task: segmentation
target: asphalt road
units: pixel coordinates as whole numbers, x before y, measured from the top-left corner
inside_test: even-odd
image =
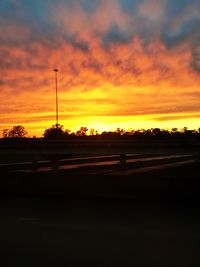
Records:
[[[92,266],[108,267],[113,266],[152,266],[156,267],[187,266],[200,266],[200,231],[199,164],[193,165],[156,173],[144,176],[140,186],[138,186],[138,198],[103,198],[66,198],[62,196],[53,197],[30,195],[25,197],[13,195],[1,195],[0,202],[0,267],[15,266],[43,267],[50,266]],[[160,193],[155,198],[152,190],[155,186]],[[144,191],[141,187],[144,181],[149,184]],[[158,187],[158,183],[161,178],[166,182],[162,183],[162,187]],[[147,191],[149,196],[143,199],[139,196],[144,196]],[[120,184],[123,185],[123,179]]]
[[[200,212],[198,206],[183,204],[168,203],[167,205],[159,202],[153,204],[145,203],[136,203],[133,201],[106,200],[102,201],[83,200],[79,201],[59,199],[35,198],[18,198],[14,197],[10,198],[4,197],[1,201],[0,230],[0,240],[1,266],[88,266],[182,266],[199,266],[200,262],[199,254],[200,246]]]

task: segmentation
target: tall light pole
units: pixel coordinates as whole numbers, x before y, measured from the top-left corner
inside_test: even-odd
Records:
[[[57,83],[58,85],[57,73],[58,75],[58,69],[54,69],[55,75],[55,80],[56,94],[56,128],[57,128],[59,124],[58,123],[58,88]]]

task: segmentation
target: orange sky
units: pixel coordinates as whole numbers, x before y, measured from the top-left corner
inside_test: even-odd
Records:
[[[129,22],[131,18],[112,0],[109,5],[104,1],[90,16],[78,5],[63,8],[61,4],[53,8],[52,21],[58,20],[62,22],[62,36],[53,36],[59,39],[54,43],[39,32],[35,35],[42,37],[33,38],[30,25],[8,21],[0,26],[6,30],[4,40],[0,40],[1,72],[0,87],[1,93],[0,97],[1,103],[0,109],[1,117],[0,131],[18,124],[25,126],[30,136],[36,135],[41,136],[46,128],[55,123],[55,82],[53,69],[58,67],[59,113],[59,122],[67,128],[75,131],[82,126],[99,130],[114,130],[118,127],[127,129],[150,128],[156,127],[165,128],[177,127],[181,128],[185,126],[196,129],[200,127],[200,86],[199,63],[200,45],[191,48],[191,37],[194,41],[197,35],[188,36],[171,47],[160,37],[161,30],[151,17],[147,1],[138,6],[138,12],[150,18],[152,23],[153,33],[146,43],[140,33],[136,31],[129,36],[127,40],[123,40],[116,29],[111,35],[106,34],[113,21],[122,33],[132,25],[137,26],[138,20]],[[188,14],[183,10],[179,17],[175,17],[168,27],[176,31],[183,20],[188,18]],[[152,0],[151,7],[157,14],[156,23],[163,16],[165,1],[161,1],[157,8]],[[115,7],[111,17],[109,15],[112,7]],[[191,5],[191,12],[195,12]]]

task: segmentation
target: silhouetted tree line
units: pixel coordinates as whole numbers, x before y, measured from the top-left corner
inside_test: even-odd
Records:
[[[186,127],[180,130],[177,128],[173,128],[169,130],[157,128],[133,130],[129,131],[123,130],[125,129],[118,128],[114,131],[105,131],[100,134],[94,129],[90,129],[89,135],[88,133],[89,129],[86,127],[82,127],[76,132],[72,132],[68,129],[64,129],[64,126],[60,125],[61,124],[57,124],[45,130],[43,135],[45,139],[66,139],[73,136],[84,137],[88,135],[99,138],[110,138],[129,137],[134,136],[132,137],[145,138],[162,138],[177,137],[175,138],[184,137],[200,137],[200,128],[197,130],[190,130]],[[27,132],[25,128],[21,125],[17,125],[12,127],[11,129],[3,129],[3,138],[23,138],[27,137]]]

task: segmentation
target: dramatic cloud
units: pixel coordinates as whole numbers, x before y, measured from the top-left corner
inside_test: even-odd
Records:
[[[102,0],[47,0],[43,1],[27,0],[0,0],[0,60],[1,76],[0,80],[1,120],[1,129],[16,123],[23,123],[35,133],[41,134],[44,126],[52,125],[54,118],[54,74],[52,70],[56,67],[60,69],[59,78],[59,106],[61,122],[69,128],[78,127],[83,124],[102,128],[106,128],[108,124],[114,128],[117,124],[127,127],[142,127],[157,126],[170,127],[174,121],[181,127],[185,124],[195,128],[199,127],[200,61],[200,34],[199,30],[200,16],[200,0],[194,0]]]

